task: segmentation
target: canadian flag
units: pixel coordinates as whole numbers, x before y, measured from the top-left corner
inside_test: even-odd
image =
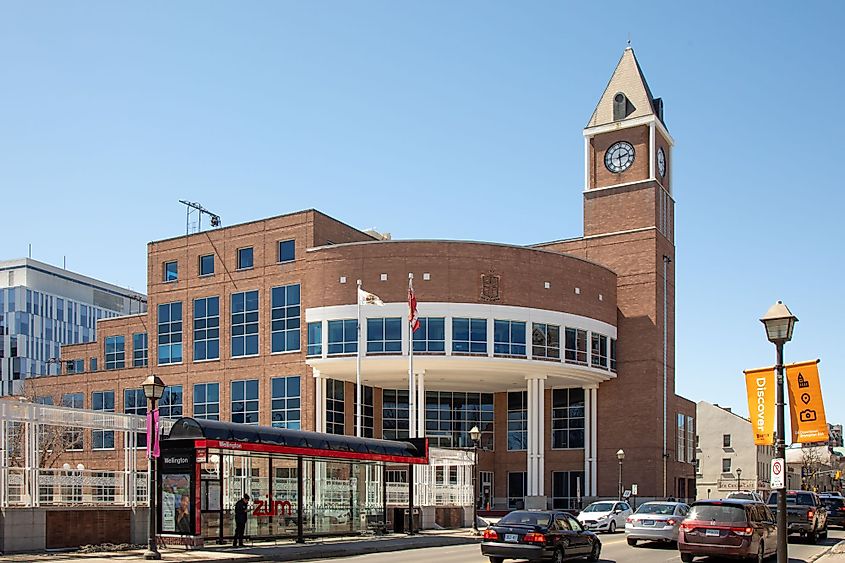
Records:
[[[414,291],[412,282],[409,278],[408,298],[409,310],[409,321],[413,332],[420,328],[420,324],[417,307],[417,300]]]

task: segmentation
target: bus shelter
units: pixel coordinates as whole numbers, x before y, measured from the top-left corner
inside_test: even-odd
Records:
[[[168,435],[162,438],[157,467],[158,499],[158,533],[164,542],[200,544],[210,540],[224,541],[234,536],[234,505],[245,493],[251,497],[246,535],[252,538],[303,538],[357,533],[384,528],[387,520],[385,465],[405,465],[411,478],[414,466],[428,463],[428,442],[426,438],[395,441],[354,437],[202,419],[181,418],[174,423]],[[408,482],[408,514],[413,513],[414,502],[412,477]]]

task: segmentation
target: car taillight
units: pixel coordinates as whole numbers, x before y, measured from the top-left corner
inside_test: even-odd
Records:
[[[488,540],[494,540],[498,539],[498,535],[496,531],[492,529],[485,529],[483,532],[483,539]]]
[[[735,534],[741,536],[751,536],[753,532],[753,528],[749,527],[745,527],[743,528],[731,528],[731,531]]]
[[[685,531],[686,532],[691,531],[695,528],[692,524],[683,522],[685,523],[681,523],[680,528],[681,531]]]
[[[633,518],[631,517],[627,517],[626,519],[626,523],[631,523],[633,522]]]
[[[668,525],[673,526],[676,524],[676,520],[672,519],[668,519],[667,522]]]
[[[807,511],[807,518],[808,520],[812,520],[815,514],[815,512],[811,509]]]
[[[545,535],[541,533],[531,532],[524,536],[524,541],[528,543],[537,543],[544,544],[546,540]]]

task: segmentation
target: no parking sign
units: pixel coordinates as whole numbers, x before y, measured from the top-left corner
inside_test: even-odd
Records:
[[[771,464],[770,485],[772,489],[785,489],[785,464],[783,458],[773,458]]]

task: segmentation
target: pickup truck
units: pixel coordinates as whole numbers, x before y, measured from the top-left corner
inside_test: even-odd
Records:
[[[828,530],[827,525],[828,512],[817,494],[811,491],[797,491],[791,490],[786,492],[787,516],[787,524],[788,534],[799,534],[814,544],[820,539],[826,539]],[[767,505],[773,514],[777,515],[777,491],[772,491],[767,501]]]

